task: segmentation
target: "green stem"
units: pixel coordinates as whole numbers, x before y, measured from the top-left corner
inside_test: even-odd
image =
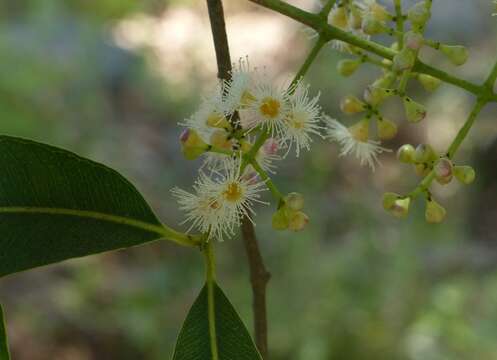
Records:
[[[396,28],[398,33],[397,36],[398,41],[399,49],[402,49],[404,45],[403,44],[403,36],[402,34],[404,30],[404,21],[402,13],[401,0],[393,0],[395,9],[396,17]]]
[[[216,330],[215,305],[215,301],[214,290],[216,277],[215,276],[215,261],[212,240],[205,242],[204,255],[205,255],[206,269],[206,283],[207,291],[208,313],[209,333],[211,352],[212,356],[212,360],[219,360]]]
[[[259,164],[255,159],[251,159],[250,163],[254,169],[260,176],[263,181],[264,181],[271,192],[273,196],[278,202],[279,203],[283,200],[283,196],[276,186],[272,181],[267,173]]]
[[[322,9],[319,13],[319,17],[320,16],[325,19],[327,19],[330,12],[337,1],[338,0],[328,0],[326,4],[324,5]]]

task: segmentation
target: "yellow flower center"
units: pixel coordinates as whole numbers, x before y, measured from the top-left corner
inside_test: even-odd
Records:
[[[256,99],[250,92],[246,90],[243,93],[240,100],[240,104],[243,106],[247,106],[252,102],[256,100]]]
[[[290,125],[294,128],[298,130],[303,129],[305,124],[305,115],[301,113],[294,113],[290,115],[289,118]]]
[[[277,117],[279,114],[281,105],[279,101],[271,97],[267,97],[262,100],[260,107],[260,109],[261,113],[265,116],[272,119]]]
[[[243,195],[243,189],[240,185],[240,184],[236,182],[231,182],[227,187],[223,194],[226,200],[230,201],[231,202],[235,202],[239,200]]]

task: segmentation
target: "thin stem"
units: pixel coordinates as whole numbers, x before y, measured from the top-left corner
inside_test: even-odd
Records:
[[[228,80],[231,76],[231,62],[227,35],[222,1],[218,0],[206,0],[207,4],[213,39],[215,49],[218,68],[218,78]]]
[[[403,42],[403,36],[402,34],[404,30],[404,19],[402,13],[401,0],[393,0],[395,9],[396,17],[396,24],[398,44],[400,49],[402,49],[404,45]]]
[[[278,202],[279,203],[283,201],[283,196],[271,179],[267,173],[259,164],[255,159],[251,159],[250,163],[260,176],[263,181],[265,181],[265,183],[271,192],[273,196]]]
[[[219,360],[216,329],[215,304],[214,290],[216,277],[215,274],[215,261],[212,241],[207,241],[205,244],[204,251],[206,267],[206,280],[207,294],[208,312],[209,334],[212,360]]]
[[[337,1],[338,0],[328,0],[319,13],[319,17],[320,16],[325,19],[327,19],[329,14]]]

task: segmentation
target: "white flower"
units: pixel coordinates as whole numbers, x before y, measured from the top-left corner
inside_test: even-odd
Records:
[[[360,160],[361,165],[368,164],[373,171],[375,168],[376,164],[379,164],[378,155],[384,152],[389,152],[392,151],[380,146],[381,143],[377,141],[367,140],[364,141],[356,139],[358,138],[352,134],[349,129],[336,120],[326,116],[325,120],[327,124],[327,132],[328,138],[340,144],[342,148],[339,156],[344,156],[350,154],[354,154],[356,158]]]
[[[277,87],[265,76],[259,79],[254,85],[252,93],[254,99],[248,104],[246,114],[246,126],[250,129],[260,126],[262,129],[266,129],[272,137],[277,136],[282,137],[286,131],[286,118],[288,114],[289,106],[289,97],[288,90],[281,87]]]
[[[319,98],[319,94],[313,98],[309,98],[308,91],[310,87],[299,82],[296,86],[294,94],[290,98],[290,109],[287,116],[287,126],[284,141],[289,143],[287,153],[289,152],[293,144],[295,144],[296,156],[299,157],[301,149],[309,150],[312,141],[311,134],[320,135],[320,130],[323,128],[317,124],[321,119],[321,109],[318,104]]]
[[[223,82],[224,101],[226,114],[231,115],[236,111],[246,106],[253,98],[251,91],[254,73],[250,68],[248,57],[244,59],[240,58],[238,64],[239,65],[233,64],[233,69],[231,73],[231,80]]]
[[[215,238],[221,241],[226,237],[233,236],[236,228],[240,225],[241,217],[246,216],[251,220],[251,216],[254,212],[252,208],[255,202],[262,203],[259,193],[266,190],[265,183],[259,180],[256,175],[246,176],[240,176],[240,160],[230,158],[224,164],[223,172],[214,171],[208,176],[201,172],[199,178],[194,186],[195,195],[176,188],[171,191],[177,197],[180,209],[186,212],[186,222],[191,222],[191,228],[195,228],[201,232],[209,234],[209,238]]]

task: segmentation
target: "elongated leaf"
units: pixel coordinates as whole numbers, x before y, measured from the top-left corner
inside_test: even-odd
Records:
[[[233,307],[220,288],[214,283],[213,295],[215,314],[215,325],[216,333],[215,340],[217,344],[218,352],[218,360],[262,360],[246,328]],[[189,312],[179,335],[173,357],[173,360],[212,360],[211,339],[211,333],[209,329],[208,306],[208,293],[206,284],[202,290]]]
[[[171,235],[178,235],[162,226],[146,202],[132,184],[114,170],[61,149],[27,140],[6,136],[0,136],[0,277],[15,272],[76,257],[137,245]]]
[[[1,305],[0,306],[0,360],[8,360],[10,359],[7,340],[7,336],[5,328],[4,321],[3,311]]]

